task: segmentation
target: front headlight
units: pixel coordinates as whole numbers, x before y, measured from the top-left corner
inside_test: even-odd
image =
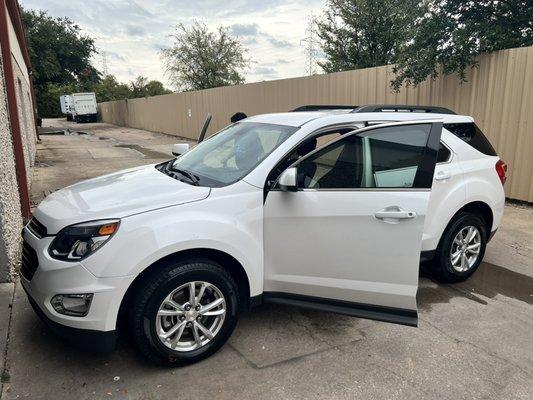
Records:
[[[118,229],[120,220],[103,220],[84,223],[69,226],[61,230],[51,244],[49,248],[49,255],[54,258],[65,261],[78,261],[88,256],[93,253],[110,239]]]

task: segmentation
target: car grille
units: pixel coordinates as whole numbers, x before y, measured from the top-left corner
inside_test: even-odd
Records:
[[[47,236],[47,228],[35,218],[32,218],[29,223],[27,227],[33,234],[39,238],[41,238]]]
[[[22,276],[29,281],[32,279],[38,267],[38,258],[37,254],[33,248],[24,240],[23,242],[22,257],[22,262],[20,271]]]

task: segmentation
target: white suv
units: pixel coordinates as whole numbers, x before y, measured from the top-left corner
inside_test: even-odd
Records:
[[[165,163],[134,168],[81,182],[53,193],[41,202],[23,233],[24,242],[21,281],[36,312],[57,332],[88,347],[113,348],[119,326],[131,332],[142,353],[159,364],[182,365],[207,357],[221,347],[232,333],[240,313],[261,302],[280,303],[341,313],[359,317],[416,326],[417,322],[416,298],[420,260],[429,260],[437,277],[450,283],[468,278],[480,264],[488,241],[500,224],[505,202],[503,187],[506,167],[470,117],[456,115],[448,109],[414,106],[368,106],[350,109],[313,106],[302,108],[315,110],[253,116],[231,125],[184,154]]]

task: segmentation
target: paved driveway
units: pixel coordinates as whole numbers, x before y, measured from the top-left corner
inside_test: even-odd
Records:
[[[241,399],[352,399],[356,398],[447,399],[533,399],[533,209],[508,205],[502,228],[488,248],[485,262],[469,281],[454,285],[439,285],[422,275],[418,295],[420,327],[412,328],[290,307],[264,306],[243,317],[228,344],[216,355],[195,365],[179,369],[159,369],[138,356],[127,337],[120,341],[118,350],[108,355],[91,355],[67,346],[49,332],[33,313],[19,285],[0,285],[0,344],[5,363],[2,379],[2,399],[28,398],[33,399],[198,399],[202,398]],[[63,121],[44,121],[49,125],[83,130],[87,134],[45,135],[39,147],[31,199],[37,203],[45,193],[82,179],[119,169],[169,158],[171,145],[177,139],[164,135],[101,124],[68,125]]]

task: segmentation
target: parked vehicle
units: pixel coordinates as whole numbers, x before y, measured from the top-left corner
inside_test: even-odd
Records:
[[[75,93],[71,95],[73,100],[73,120],[78,123],[81,122],[97,122],[97,105],[95,93],[90,92],[88,93]]]
[[[157,165],[142,166],[84,181],[55,192],[42,201],[24,231],[24,255],[20,279],[36,312],[60,334],[106,350],[113,347],[119,326],[130,331],[141,352],[156,363],[179,366],[205,358],[219,349],[231,334],[241,313],[262,302],[286,304],[407,325],[417,326],[416,298],[420,260],[430,260],[435,275],[444,282],[460,282],[473,274],[482,260],[487,243],[498,228],[503,212],[506,167],[472,119],[438,107],[386,106],[343,107],[305,106],[304,111],[254,116],[231,125],[189,150],[184,144],[173,147],[179,157]]]
[[[72,121],[73,119],[72,115],[73,107],[73,100],[71,95],[61,95],[60,98],[60,104],[62,113],[66,115],[67,121]]]

